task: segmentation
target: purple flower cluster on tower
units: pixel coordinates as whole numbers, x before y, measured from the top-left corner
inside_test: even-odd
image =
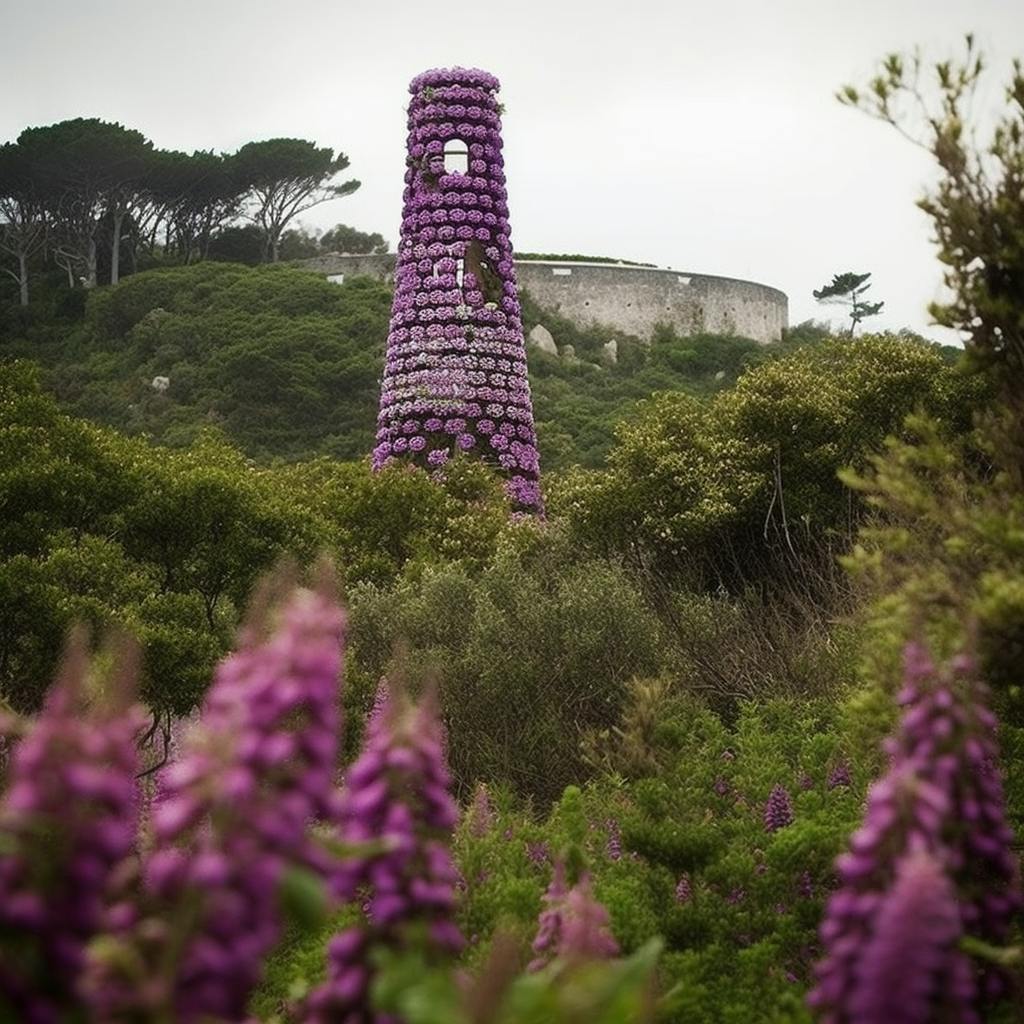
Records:
[[[83,645],[71,647],[61,678],[51,691],[42,712],[14,750],[8,772],[8,788],[0,808],[0,827],[6,843],[0,853],[0,931],[7,941],[0,967],[1,1000],[26,1024],[46,1024],[63,1018],[61,1010],[77,1004],[74,989],[84,964],[85,947],[101,927],[106,892],[116,868],[134,849],[139,803],[135,778],[138,768],[136,742],[143,720],[141,709],[113,701],[89,702],[84,691],[88,660]]]
[[[898,730],[885,746],[892,760],[888,773],[870,789],[864,820],[835,866],[841,886],[829,901],[821,931],[825,954],[816,969],[818,984],[808,999],[826,1022],[929,1021],[934,1007],[947,1004],[965,1009],[950,1019],[973,1021],[971,975],[955,946],[963,932],[990,942],[1004,942],[1012,918],[1021,902],[997,758],[994,717],[986,706],[987,688],[976,679],[971,659],[961,655],[939,671],[922,645],[912,642],[905,650],[904,686],[899,699],[905,709]],[[864,1009],[890,1006],[873,986],[888,971],[919,972],[903,980],[903,986],[914,986],[915,998],[905,1000],[900,1014]],[[920,944],[911,957],[901,945],[900,918],[910,907],[933,922],[931,936],[914,935]],[[1003,981],[996,972],[988,972],[981,995],[998,992]],[[928,892],[936,903],[925,915],[923,907]]]
[[[496,78],[481,70],[456,68],[429,71],[412,80],[408,122],[408,164],[393,301],[373,463],[378,468],[397,456],[428,469],[441,469],[456,453],[472,451],[503,473],[509,498],[522,510],[540,511],[539,463],[509,225]],[[446,169],[446,152],[458,152],[466,163]]]
[[[392,694],[374,728],[369,730],[363,752],[349,771],[337,818],[343,842],[367,850],[339,864],[330,883],[336,898],[347,901],[363,897],[369,920],[367,926],[356,926],[334,937],[329,945],[327,979],[306,998],[299,1012],[306,1023],[384,1020],[369,1009],[369,990],[373,971],[366,957],[371,941],[393,946],[401,945],[411,929],[423,928],[429,949],[443,955],[460,951],[464,941],[453,919],[458,874],[446,842],[457,819],[457,807],[450,793],[450,778],[443,754],[441,727],[431,700],[412,707]]]
[[[90,1004],[103,1020],[148,1013],[185,1023],[209,1020],[244,1020],[248,997],[260,977],[263,959],[281,936],[279,888],[289,868],[302,867],[325,875],[335,862],[310,835],[310,823],[332,817],[338,807],[334,779],[339,727],[338,686],[345,617],[333,599],[322,593],[299,589],[280,609],[276,628],[265,638],[254,624],[243,630],[238,650],[219,666],[198,726],[186,739],[181,760],[165,771],[162,797],[153,810],[153,847],[143,859],[138,897],[112,906],[106,927],[116,943],[95,957],[86,980]],[[135,963],[141,976],[122,966]]]

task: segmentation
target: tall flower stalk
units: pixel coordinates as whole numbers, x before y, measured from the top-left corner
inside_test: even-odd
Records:
[[[136,739],[144,723],[141,709],[129,701],[134,688],[133,669],[126,667],[105,694],[89,694],[88,657],[81,638],[73,640],[60,675],[41,712],[13,752],[8,772],[8,786],[0,812],[0,1019],[43,1024],[59,1020],[78,1002],[77,989],[87,945],[101,927],[106,894],[116,870],[134,848],[139,807],[135,777],[137,770]]]
[[[444,760],[442,728],[432,699],[413,706],[400,694],[392,694],[367,736],[363,751],[348,773],[338,816],[342,842],[359,851],[340,864],[332,880],[333,896],[342,901],[361,900],[366,920],[334,937],[329,944],[327,980],[308,995],[298,1012],[306,1023],[388,1021],[371,1008],[369,995],[374,970],[370,955],[374,948],[401,949],[414,944],[430,956],[444,958],[462,949],[463,939],[454,921],[455,893],[458,875],[449,850],[449,840],[459,814],[450,792],[451,779]]]
[[[564,864],[560,859],[555,865],[551,882],[544,897],[545,906],[538,917],[538,930],[532,946],[535,956],[528,966],[528,971],[540,971],[556,959],[568,964],[608,959],[618,956],[619,948],[610,931],[608,910],[593,895],[589,873],[582,874],[574,886],[567,887]]]
[[[154,809],[152,845],[143,860],[135,890],[112,908],[107,924],[110,935],[93,950],[86,990],[95,1013],[105,1020],[242,1021],[246,1016],[246,1002],[260,977],[263,959],[281,935],[280,889],[289,872],[302,869],[325,875],[334,862],[311,834],[311,823],[332,817],[336,810],[335,770],[339,727],[339,677],[345,618],[326,591],[297,590],[279,607],[276,624],[256,620],[242,630],[238,650],[219,666],[199,724],[186,739],[181,760],[165,771],[162,798]]]
[[[765,830],[769,832],[775,832],[792,824],[794,817],[792,799],[787,789],[780,784],[775,784],[772,789],[766,802],[763,817]]]
[[[962,961],[956,946],[964,934],[992,942],[1003,941],[1021,900],[999,772],[994,717],[987,707],[987,689],[976,677],[971,658],[961,655],[939,670],[923,646],[914,642],[905,648],[904,685],[899,700],[904,710],[898,730],[885,746],[892,760],[887,774],[870,789],[864,821],[835,865],[841,886],[829,901],[820,934],[826,952],[816,969],[818,984],[808,999],[826,1022],[928,1021],[935,1007],[949,1004],[965,1008],[954,1020],[973,1021],[979,998],[999,992],[1003,980],[992,970],[982,973],[983,988],[978,992],[966,981],[973,973]],[[885,1016],[881,1009],[871,1015],[863,1008],[889,1006],[876,987],[895,963],[883,964],[886,955],[900,960],[899,970],[920,998],[905,1002],[903,1016]],[[930,938],[918,950],[900,952],[899,919],[909,909],[934,919]],[[923,893],[931,893],[935,902],[925,914]]]

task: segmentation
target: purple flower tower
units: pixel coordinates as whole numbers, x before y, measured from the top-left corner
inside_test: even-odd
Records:
[[[505,478],[508,497],[519,511],[540,511],[539,464],[511,242],[503,165],[497,78],[481,70],[456,68],[427,71],[411,81],[407,167],[394,296],[373,461],[376,469],[397,458],[437,471],[459,452],[474,453],[497,468]]]

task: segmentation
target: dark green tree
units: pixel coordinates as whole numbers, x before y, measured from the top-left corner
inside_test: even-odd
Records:
[[[205,255],[209,260],[243,264],[254,266],[261,263],[263,256],[263,236],[259,226],[252,224],[230,224],[220,228],[216,233],[212,235],[206,248]]]
[[[34,254],[42,248],[46,240],[46,219],[39,187],[34,178],[30,157],[24,148],[14,143],[9,143],[0,147],[0,250],[15,260],[18,269],[13,270],[6,266],[1,268],[19,284],[20,305],[27,306],[29,301],[29,262]]]
[[[29,155],[38,187],[46,202],[48,217],[54,230],[55,254],[58,264],[64,268],[72,285],[79,281],[89,288],[96,285],[99,246],[105,229],[109,234],[112,283],[118,283],[122,230],[134,204],[145,191],[153,144],[139,132],[111,122],[81,118],[23,131],[17,141]]]
[[[279,261],[281,236],[292,220],[301,213],[325,202],[351,194],[361,185],[355,178],[337,184],[334,179],[349,166],[349,159],[342,153],[335,154],[330,147],[319,148],[311,141],[282,138],[249,143],[241,148],[235,156],[238,179],[246,183],[250,219],[264,232],[264,261]]]
[[[378,233],[365,233],[344,224],[338,224],[320,236],[320,251],[353,254],[385,254],[389,251],[387,241]]]
[[[1001,432],[1004,450],[1013,453],[1008,461],[1019,487],[1024,485],[1024,291],[1024,64],[1015,59],[1005,93],[1005,104],[986,141],[977,141],[977,132],[970,130],[973,100],[986,65],[969,34],[962,61],[940,61],[929,69],[919,53],[887,56],[879,72],[864,91],[846,85],[837,96],[842,102],[860,109],[889,124],[935,159],[940,169],[939,183],[917,203],[932,220],[950,299],[928,306],[936,323],[958,331],[972,360],[990,373],[1003,394]]]
[[[312,258],[320,254],[318,233],[307,229],[301,224],[284,232],[281,238],[279,249],[279,258],[286,261]]]
[[[821,303],[849,306],[850,334],[852,336],[857,325],[865,318],[879,314],[885,302],[872,303],[865,301],[864,296],[871,286],[870,273],[858,274],[851,271],[834,275],[831,283],[811,293]]]
[[[165,250],[175,261],[188,264],[208,257],[212,238],[238,215],[247,186],[237,171],[237,165],[234,157],[209,151],[198,151],[191,154],[176,151],[159,153],[153,190],[164,206],[165,228]]]

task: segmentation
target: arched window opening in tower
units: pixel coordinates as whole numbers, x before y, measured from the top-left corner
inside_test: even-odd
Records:
[[[466,143],[460,139],[449,139],[444,145],[444,169],[446,174],[467,174],[469,169],[469,151]]]

